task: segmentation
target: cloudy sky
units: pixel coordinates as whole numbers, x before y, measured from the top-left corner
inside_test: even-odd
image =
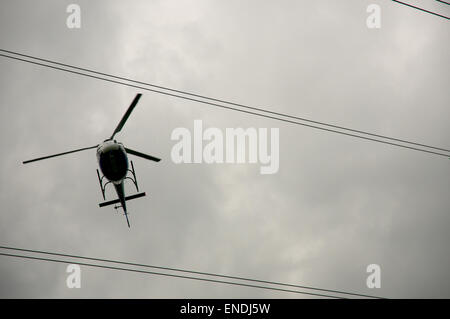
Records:
[[[0,190],[0,245],[60,252],[349,291],[395,298],[450,298],[450,195],[450,162],[446,158],[347,137],[213,107],[62,72],[0,57],[0,139],[2,147]],[[166,86],[344,126],[443,147],[450,148],[449,21],[386,0],[248,1],[191,0],[137,1],[76,1],[81,9],[81,29],[68,29],[66,7],[74,1],[12,1],[0,3],[0,48]],[[0,297],[5,298],[238,298],[296,298],[305,296],[272,291],[82,267],[82,289],[67,289],[66,265],[18,259],[0,256]],[[280,169],[275,175],[260,175],[258,164],[174,164],[169,154],[175,143],[169,138],[176,127],[193,129],[194,119],[202,119],[204,127],[229,128],[280,128]],[[144,95],[117,139],[127,146],[164,159],[159,163],[133,158],[140,187],[149,196],[128,202],[132,227],[112,207],[98,208],[102,198],[97,179],[95,149],[24,166],[22,160],[96,144],[109,137],[137,92]],[[381,6],[381,29],[368,29],[366,7],[373,2]],[[368,264],[381,266],[381,289],[369,289],[366,285]],[[409,2],[450,16],[450,8],[432,0]],[[109,188],[107,195],[111,200],[115,193]],[[133,192],[132,185],[126,184],[127,192]]]

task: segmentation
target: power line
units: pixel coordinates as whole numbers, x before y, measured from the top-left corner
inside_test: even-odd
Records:
[[[435,1],[440,2],[447,5],[450,5],[450,3],[444,1],[438,0]]]
[[[314,287],[301,285],[290,284],[272,281],[254,279],[250,278],[203,272],[183,269],[158,266],[120,261],[108,259],[96,258],[77,255],[67,254],[52,252],[20,248],[4,246],[0,246],[0,249],[4,249],[25,252],[27,252],[73,258],[119,264],[123,265],[139,267],[159,269],[179,272],[223,278],[247,281],[288,287],[305,289],[346,295],[369,298],[384,299],[384,298],[376,296],[343,291],[341,290],[334,290]]]
[[[338,299],[347,299],[342,297],[322,294],[313,293],[301,291],[278,288],[248,284],[241,283],[229,281],[216,280],[197,277],[179,275],[147,271],[128,268],[108,266],[95,264],[86,263],[78,262],[75,263],[67,260],[63,260],[29,256],[12,254],[0,253],[0,256],[14,257],[19,258],[51,262],[69,264],[77,264],[83,266],[93,267],[107,269],[140,273],[144,274],[157,275],[169,277],[188,279],[216,283],[255,288],[285,292],[291,293],[311,295],[312,296],[324,297]]]
[[[144,90],[169,96],[183,99],[208,105],[230,110],[275,120],[316,129],[352,137],[371,141],[389,145],[436,155],[446,157],[450,157],[450,154],[447,154],[409,146],[368,137],[344,132],[308,124],[264,114],[253,112],[219,104],[201,100],[180,95],[161,91],[140,86],[109,79],[80,72],[66,69],[42,63],[19,58],[2,54],[0,56],[49,68],[92,78],[113,83]],[[447,149],[430,146],[425,147],[442,150],[449,152]],[[418,145],[420,144],[416,143],[414,144]]]
[[[444,18],[449,20],[450,18],[446,16],[430,11],[424,9],[419,7],[414,6],[410,4],[395,0],[391,0],[394,2],[410,7],[427,13]],[[448,4],[448,3],[442,1],[436,0],[443,3]]]
[[[156,85],[151,83],[139,81],[132,79],[97,71],[68,64],[41,58],[8,50],[0,49],[0,51],[36,60],[83,71],[99,75],[105,76],[138,84],[145,85],[152,87],[186,95],[226,104],[240,107],[254,111],[262,112],[270,114],[284,117],[325,126],[361,134],[377,137],[390,140],[423,147],[449,152],[450,152],[450,149],[447,149],[419,143],[406,140],[368,132],[360,130],[353,129],[346,127],[313,120],[302,117],[295,116],[284,113],[277,112],[262,108],[254,107],[243,104],[232,102],[226,100],[209,97],[204,95],[196,94],[185,91],[174,89],[164,86]]]

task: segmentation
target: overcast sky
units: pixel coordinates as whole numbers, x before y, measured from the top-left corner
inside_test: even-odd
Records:
[[[349,291],[395,298],[450,297],[450,195],[450,162],[446,158],[347,137],[213,107],[62,72],[0,57],[0,139],[2,147],[0,190],[0,245],[69,253]],[[0,48],[10,50],[179,89],[362,130],[450,148],[449,21],[386,0],[246,1],[193,0],[177,1],[65,1],[12,1],[0,3]],[[18,259],[0,256],[0,298],[127,298],[299,298],[303,295],[82,267],[82,289],[66,288],[66,265]],[[174,164],[170,157],[172,131],[179,126],[192,130],[195,118],[203,120],[204,127],[229,128],[280,128],[280,168],[276,175],[260,175],[259,164]],[[117,139],[127,146],[163,159],[160,164],[133,157],[140,187],[148,196],[128,202],[132,228],[113,207],[98,208],[98,203],[103,201],[97,179],[95,149],[22,166],[23,160],[82,147],[94,145],[109,137],[137,92],[144,94]],[[377,263],[381,268],[381,289],[370,289],[366,285],[366,266]],[[68,29],[66,7],[72,2],[81,6],[81,29]],[[373,2],[381,6],[381,29],[368,29],[366,7]],[[432,0],[409,2],[450,16],[449,7]],[[112,188],[106,192],[110,200],[115,196]],[[132,185],[126,184],[126,191],[133,193]]]

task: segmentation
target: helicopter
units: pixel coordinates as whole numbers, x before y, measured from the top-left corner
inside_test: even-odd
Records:
[[[115,209],[122,208],[129,228],[130,224],[126,205],[126,201],[146,196],[145,192],[139,193],[139,188],[137,182],[134,166],[132,160],[130,169],[128,158],[128,154],[136,156],[156,162],[158,162],[162,159],[139,152],[126,147],[121,143],[116,141],[114,138],[117,133],[121,131],[125,123],[143,94],[138,93],[135,97],[125,113],[111,136],[99,144],[65,152],[37,158],[22,162],[25,164],[64,155],[96,148],[97,161],[103,176],[101,176],[97,168],[97,174],[104,201],[105,199],[105,189],[108,184],[113,184],[118,197],[117,199],[103,202],[98,205],[101,207],[120,203],[120,205],[114,206]],[[137,193],[129,196],[125,196],[124,183],[126,179],[130,179],[136,187]]]

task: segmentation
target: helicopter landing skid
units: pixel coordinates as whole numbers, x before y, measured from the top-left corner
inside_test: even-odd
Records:
[[[142,197],[146,196],[146,194],[145,192],[141,192],[133,195],[127,196],[125,197],[125,201],[126,201]],[[101,203],[99,203],[99,207],[102,207],[114,204],[120,203],[120,201],[119,199],[115,199],[115,200],[108,201]],[[123,206],[116,206],[113,208],[117,209]]]

